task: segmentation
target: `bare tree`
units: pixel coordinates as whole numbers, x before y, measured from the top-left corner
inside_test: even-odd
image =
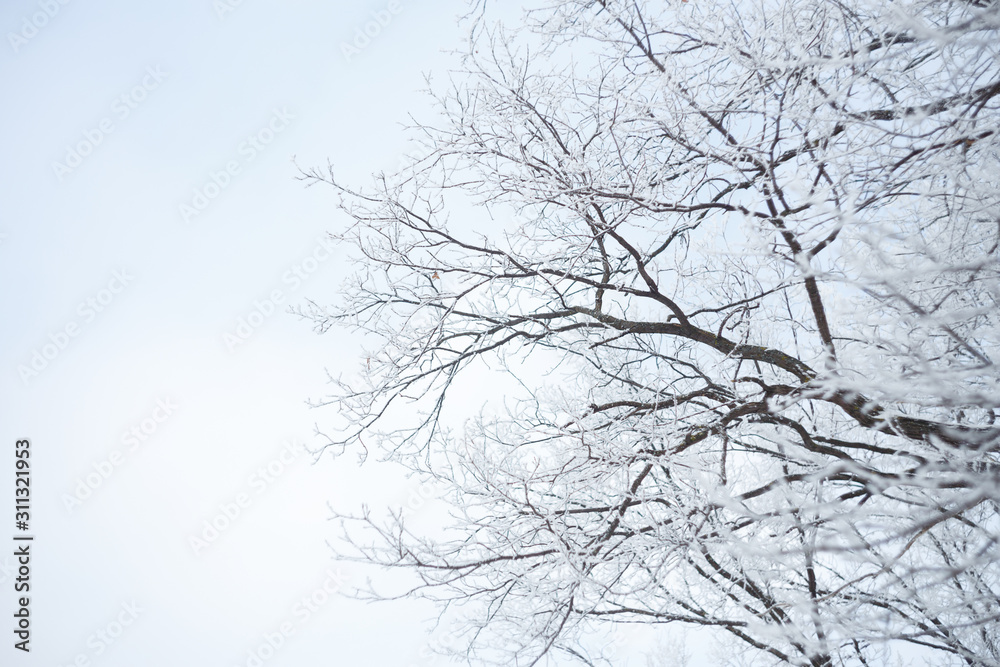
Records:
[[[529,11],[517,27],[494,24],[484,3],[469,18],[471,42],[439,97],[440,120],[413,128],[427,157],[361,191],[338,182],[329,168],[303,175],[335,186],[352,223],[337,236],[358,249],[358,270],[337,305],[306,310],[320,330],[343,323],[380,341],[354,382],[340,381],[328,401],[339,417],[329,448],[367,447],[447,486],[455,520],[443,534],[417,535],[399,518],[348,517],[348,551],[365,561],[414,571],[421,582],[410,594],[431,597],[465,620],[469,662],[532,666],[559,654],[599,665],[582,634],[599,623],[690,624],[729,634],[746,644],[752,664],[876,665],[906,646],[924,651],[935,665],[1000,665],[1000,460],[998,330],[1000,215],[1000,5],[992,0],[797,0],[636,2],[563,0]],[[496,408],[456,430],[450,406],[473,387],[501,376],[521,384]]]

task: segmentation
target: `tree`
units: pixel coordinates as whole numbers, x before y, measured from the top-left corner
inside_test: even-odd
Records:
[[[358,250],[358,270],[338,305],[304,310],[320,330],[344,324],[379,340],[355,381],[340,381],[329,400],[340,420],[329,448],[368,447],[447,488],[454,519],[443,534],[415,534],[400,517],[345,516],[354,558],[413,571],[420,579],[412,594],[430,597],[465,620],[469,662],[534,666],[558,654],[599,665],[584,632],[603,623],[691,624],[736,637],[759,664],[884,665],[895,651],[915,646],[937,665],[1000,665],[1000,454],[998,344],[1000,213],[1000,6],[992,0],[786,0],[775,2],[561,0],[530,11],[516,28],[492,23],[485,2],[469,15],[470,43],[439,101],[440,119],[414,128],[426,156],[363,190],[341,184],[330,169],[307,171],[305,179],[334,185],[351,223],[337,236]],[[476,383],[503,377],[521,387],[457,430],[449,407]],[[449,210],[475,219],[449,222]]]

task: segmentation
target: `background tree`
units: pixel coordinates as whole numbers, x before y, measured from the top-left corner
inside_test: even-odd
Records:
[[[935,665],[1000,665],[1000,430],[993,424],[1000,399],[997,374],[1000,218],[998,3],[989,0],[886,3],[846,0],[624,2],[564,0],[530,11],[514,29],[492,21],[486,4],[474,8],[465,56],[439,96],[440,119],[414,128],[427,157],[361,191],[346,187],[328,169],[304,175],[334,185],[352,222],[338,237],[358,249],[358,270],[336,306],[305,311],[320,330],[342,323],[379,339],[354,382],[341,381],[330,400],[340,420],[330,450],[357,444],[446,486],[454,518],[444,534],[417,535],[399,518],[345,517],[354,558],[414,571],[421,582],[411,593],[436,599],[463,619],[472,664],[539,665],[557,652],[599,665],[580,634],[599,623],[687,623],[736,636],[759,664],[882,665],[904,644],[927,652]],[[458,430],[449,430],[449,405],[500,374],[521,388]]]

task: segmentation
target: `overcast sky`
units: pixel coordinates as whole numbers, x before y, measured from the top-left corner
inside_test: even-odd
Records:
[[[344,274],[343,251],[322,241],[340,223],[330,189],[304,188],[295,169],[333,162],[346,181],[364,184],[371,172],[394,167],[407,148],[401,122],[425,109],[423,72],[446,70],[449,59],[441,49],[460,45],[459,2],[322,2],[251,0],[138,3],[113,0],[16,0],[2,4],[3,156],[0,184],[0,253],[3,363],[0,376],[1,497],[6,524],[0,531],[0,610],[10,620],[14,607],[14,440],[30,438],[32,471],[31,654],[16,651],[5,621],[0,665],[247,665],[254,650],[270,665],[425,665],[427,608],[409,604],[369,606],[326,595],[339,584],[327,541],[335,535],[327,503],[344,510],[382,501],[405,506],[418,488],[390,472],[325,458],[315,465],[299,447],[318,444],[312,429],[324,416],[304,403],[326,392],[325,373],[352,372],[358,345],[341,331],[320,336],[285,310],[310,298],[328,302]],[[345,49],[367,27],[374,36]]]
[[[326,376],[358,369],[360,343],[341,330],[319,336],[286,309],[312,299],[328,303],[346,273],[345,252],[324,237],[344,224],[330,188],[304,188],[297,169],[333,163],[345,183],[367,184],[370,173],[393,169],[411,148],[401,124],[430,113],[423,74],[444,78],[462,39],[462,0],[346,2],[255,0],[179,0],[168,4],[111,0],[13,0],[0,7],[3,157],[0,183],[0,305],[2,309],[0,387],[0,517],[0,611],[10,620],[16,606],[14,536],[32,535],[30,567],[31,653],[16,651],[14,634],[4,628],[0,664],[89,667],[377,665],[429,667],[431,609],[411,602],[368,605],[334,596],[337,587],[359,582],[364,573],[333,561],[328,543],[339,533],[329,511],[394,505],[420,521],[422,488],[390,469],[326,457],[315,463],[302,449],[320,444],[313,430],[325,417],[305,404],[326,394]],[[28,531],[14,527],[14,442],[29,439],[32,482]],[[621,664],[646,665],[628,632],[621,632]]]

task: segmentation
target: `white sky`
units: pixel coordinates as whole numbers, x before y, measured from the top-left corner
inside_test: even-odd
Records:
[[[332,161],[347,182],[365,184],[371,171],[393,168],[407,148],[400,125],[410,112],[427,111],[422,72],[443,71],[449,61],[440,49],[460,45],[460,2],[398,1],[399,13],[349,62],[339,46],[389,3],[245,0],[220,19],[211,0],[141,3],[107,0],[70,2],[44,1],[12,0],[0,6],[3,158],[0,182],[0,306],[2,310],[0,388],[0,595],[1,665],[247,665],[248,653],[288,621],[295,632],[264,665],[423,665],[427,608],[407,603],[371,606],[334,598],[307,617],[293,607],[321,588],[333,563],[326,541],[336,534],[326,502],[344,510],[388,500],[402,505],[416,487],[377,468],[355,471],[350,461],[281,456],[284,441],[316,445],[312,426],[324,416],[304,403],[326,392],[325,370],[351,372],[358,346],[340,331],[320,336],[284,309],[309,297],[328,302],[344,274],[342,251],[318,251],[315,271],[299,284],[286,273],[310,267],[318,239],[344,221],[335,211],[331,189],[304,188],[290,159],[307,168]],[[27,656],[13,649],[13,450],[17,437],[32,442],[32,652]],[[223,337],[276,289],[285,301],[236,351],[228,350]],[[178,208],[231,160],[241,168],[204,211],[185,223]],[[250,500],[227,530],[195,556],[188,539],[242,493]],[[117,451],[117,466],[80,505],[68,511],[64,498]],[[18,369],[68,328],[75,333],[39,373],[24,380]],[[76,168],[57,174],[52,164],[98,129],[105,135]],[[243,143],[273,123],[274,139],[256,152]],[[122,434],[144,425],[149,433],[132,451]],[[279,474],[266,484],[251,475],[274,460]],[[96,632],[117,632],[117,617],[132,623],[108,646]],[[100,312],[79,304],[104,299]],[[140,608],[134,623],[122,604]],[[292,119],[272,121],[276,110]]]
[[[391,19],[360,53],[347,60],[340,47],[391,3],[244,0],[220,18],[214,0],[137,3],[120,0],[12,0],[0,6],[3,160],[0,166],[0,303],[5,323],[0,332],[0,614],[0,665],[81,666],[255,665],[248,652],[262,650],[267,667],[315,665],[429,666],[428,606],[407,602],[371,606],[335,597],[306,614],[302,598],[326,599],[322,587],[336,567],[327,543],[338,534],[327,504],[344,511],[387,503],[405,506],[419,491],[415,483],[379,466],[353,467],[353,457],[316,462],[284,448],[287,442],[316,446],[313,426],[325,416],[304,403],[327,392],[326,375],[357,369],[359,343],[340,330],[320,336],[284,309],[310,298],[329,302],[345,273],[343,249],[320,246],[324,233],[344,224],[331,188],[305,188],[291,159],[305,168],[333,163],[345,183],[367,184],[371,172],[393,169],[408,149],[401,123],[429,113],[423,73],[443,78],[452,59],[441,50],[461,46],[463,0],[397,0]],[[31,439],[32,487],[31,654],[14,651],[10,620],[14,611],[14,442]],[[283,301],[232,351],[224,338],[276,291]],[[190,539],[235,504],[240,514],[196,555]],[[181,210],[214,180],[222,186],[197,216]],[[641,643],[632,630],[619,632],[622,664],[647,664],[626,659]],[[70,510],[66,502],[89,477],[96,487]],[[83,143],[79,163],[66,154]],[[267,637],[281,646],[271,654]]]

